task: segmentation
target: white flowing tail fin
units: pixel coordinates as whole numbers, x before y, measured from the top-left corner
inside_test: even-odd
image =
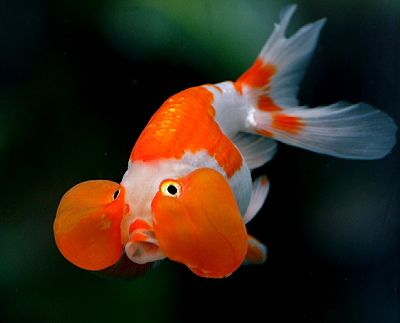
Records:
[[[395,143],[396,125],[388,115],[364,103],[352,104],[342,102],[323,107],[310,108],[298,106],[297,95],[299,84],[315,48],[320,31],[326,20],[322,19],[304,26],[288,39],[285,35],[286,29],[297,6],[293,5],[282,11],[280,23],[275,25],[275,29],[253,65],[234,83],[235,88],[243,97],[246,103],[247,113],[245,122],[241,131],[265,136],[292,145],[307,149],[316,152],[344,158],[359,159],[373,159],[382,158],[390,152]],[[260,162],[256,163],[258,168],[263,160],[259,158]]]
[[[391,118],[384,113],[364,103],[355,104],[343,103],[338,103],[327,106],[309,109],[305,108],[298,108],[280,112],[270,113],[259,111],[254,112],[254,122],[252,126],[257,133],[267,135],[285,143],[320,153],[343,158],[356,159],[377,159],[382,158],[390,152],[395,143],[396,126]]]

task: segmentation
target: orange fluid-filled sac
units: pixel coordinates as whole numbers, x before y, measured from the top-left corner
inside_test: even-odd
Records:
[[[228,276],[233,272],[243,263],[247,250],[247,235],[245,226],[232,190],[224,177],[215,170],[205,168],[194,171],[185,177],[175,180],[167,180],[161,183],[160,189],[152,203],[155,233],[161,248],[168,258],[184,264],[197,275],[204,277],[220,278]]]
[[[120,226],[123,215],[127,212],[128,208],[124,201],[125,189],[120,185],[111,181],[101,180],[94,180],[80,183],[67,191],[61,200],[59,205],[54,223],[54,234],[57,246],[65,258],[78,267],[89,270],[102,270],[115,264],[120,258],[122,254],[121,233]]]

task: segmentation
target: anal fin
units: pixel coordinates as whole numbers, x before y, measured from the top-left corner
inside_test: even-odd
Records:
[[[263,205],[268,194],[269,190],[269,182],[266,176],[259,176],[253,183],[252,193],[250,203],[244,217],[244,221],[246,224],[251,221],[254,217],[259,211]]]
[[[257,239],[250,235],[248,235],[248,248],[244,264],[246,265],[249,264],[263,264],[267,259],[267,247]]]

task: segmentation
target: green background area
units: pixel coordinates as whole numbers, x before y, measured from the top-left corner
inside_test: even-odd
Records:
[[[105,278],[76,268],[62,257],[54,243],[52,225],[58,203],[64,192],[76,183],[90,179],[108,179],[119,182],[126,169],[129,154],[139,134],[158,107],[170,96],[187,87],[237,78],[253,61],[278,20],[280,10],[290,3],[281,1],[197,0],[114,0],[80,1],[11,0],[0,3],[0,172],[2,180],[0,199],[0,322],[152,322],[231,321],[241,315],[247,317],[246,321],[287,322],[400,322],[400,260],[399,149],[398,144],[392,154],[380,161],[352,161],[323,156],[282,145],[275,159],[254,173],[267,175],[272,183],[267,203],[247,229],[269,246],[269,259],[265,265],[253,267],[244,267],[225,280],[207,280],[196,276],[183,266],[166,261],[145,276],[132,281]],[[316,52],[300,90],[300,103],[316,106],[343,100],[354,102],[365,101],[387,112],[400,124],[400,2],[396,0],[316,1],[297,1],[299,7],[289,28],[289,34],[307,22],[327,17]]]

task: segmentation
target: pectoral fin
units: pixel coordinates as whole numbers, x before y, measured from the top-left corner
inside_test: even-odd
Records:
[[[267,247],[257,239],[250,235],[248,235],[248,247],[245,262],[244,264],[263,264],[267,259]]]

